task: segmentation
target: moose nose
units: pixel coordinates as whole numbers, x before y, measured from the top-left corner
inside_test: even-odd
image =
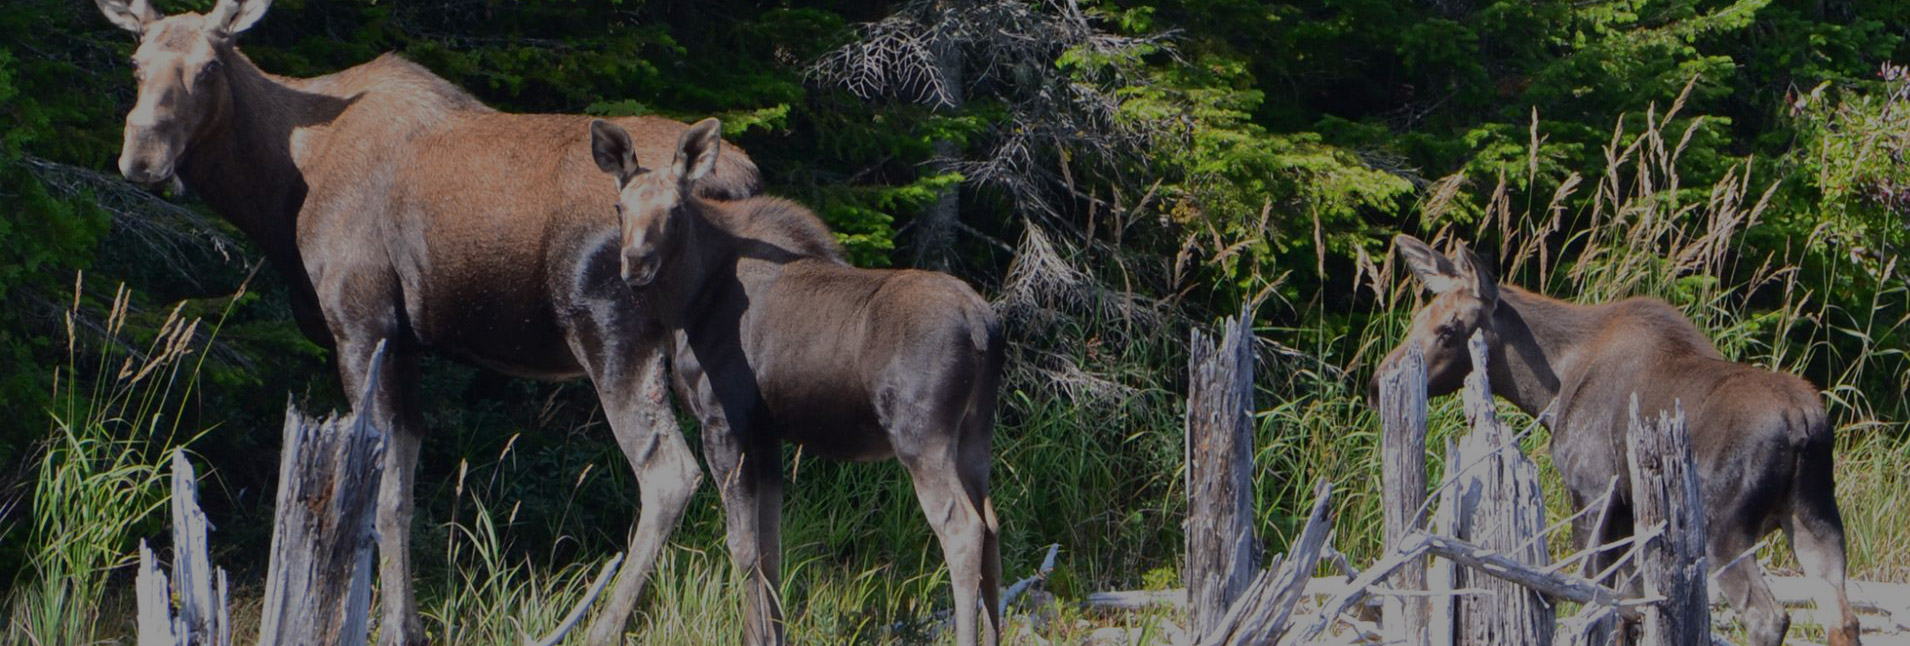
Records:
[[[130,181],[141,184],[150,184],[158,179],[153,177],[148,164],[136,159],[123,155],[120,159],[118,165],[123,176]]]
[[[162,164],[154,163],[148,156],[140,155],[122,154],[118,162],[119,169],[124,177],[131,182],[143,185],[153,185],[168,179],[171,174],[170,164]]]
[[[623,254],[621,265],[621,275],[626,284],[633,287],[644,287],[654,281],[657,272],[658,264],[655,253],[638,253],[632,252]]]

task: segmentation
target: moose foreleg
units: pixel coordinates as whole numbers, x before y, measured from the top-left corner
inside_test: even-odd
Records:
[[[744,595],[744,645],[782,646],[785,642],[784,620],[777,593],[780,572],[773,569],[779,561],[779,555],[765,553],[765,542],[775,542],[774,526],[764,527],[762,514],[771,497],[762,475],[768,464],[758,465],[751,462],[768,462],[781,456],[753,449],[723,418],[705,417],[702,427],[706,458],[726,511],[726,536],[734,567],[743,580]],[[776,482],[774,492],[780,492],[780,482]]]
[[[635,388],[599,387],[599,395],[611,420],[619,445],[637,475],[641,508],[638,521],[629,541],[627,561],[602,611],[587,630],[590,646],[619,646],[631,615],[667,540],[678,525],[690,499],[703,477],[667,403],[662,356],[658,355],[645,366]]]

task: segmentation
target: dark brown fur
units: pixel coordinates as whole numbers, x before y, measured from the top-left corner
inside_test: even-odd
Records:
[[[233,36],[258,20],[266,8],[262,0],[223,0],[206,15],[159,16],[140,0],[97,0],[110,21],[139,34],[140,99],[128,116],[120,169],[129,178],[146,184],[177,178],[256,242],[290,285],[295,319],[312,340],[335,349],[338,367],[354,411],[390,425],[379,515],[383,644],[415,644],[425,639],[410,585],[407,545],[416,447],[423,433],[416,398],[418,354],[429,350],[514,375],[544,378],[589,377],[597,388],[613,431],[639,477],[643,507],[626,566],[589,636],[594,645],[621,642],[623,628],[660,547],[701,477],[664,395],[662,330],[619,278],[615,191],[595,175],[585,116],[515,115],[495,111],[416,64],[391,55],[329,75],[301,80],[264,74],[233,45]],[[741,198],[759,191],[757,170],[740,151],[731,150],[701,190],[709,197]],[[667,156],[685,125],[658,118],[619,118],[644,155]],[[393,352],[369,401],[357,401],[374,346],[387,339]]]
[[[1683,404],[1706,511],[1710,565],[1716,569],[1732,562],[1772,530],[1785,529],[1804,568],[1827,589],[1818,595],[1819,610],[1838,613],[1828,623],[1833,645],[1856,644],[1858,628],[1844,590],[1845,564],[1843,525],[1834,497],[1832,435],[1816,388],[1799,378],[1725,360],[1708,338],[1672,306],[1654,299],[1634,298],[1602,305],[1577,305],[1496,283],[1468,250],[1447,258],[1416,239],[1400,235],[1395,241],[1401,255],[1436,296],[1416,314],[1408,336],[1375,372],[1383,375],[1413,343],[1426,355],[1429,395],[1455,392],[1472,368],[1464,345],[1475,329],[1484,331],[1490,347],[1489,374],[1494,392],[1534,415],[1553,407],[1551,454],[1577,509],[1601,497],[1615,476],[1618,494],[1607,525],[1593,528],[1598,514],[1590,514],[1576,526],[1582,543],[1595,533],[1605,544],[1633,533],[1625,439],[1633,393],[1646,416]],[[1782,642],[1790,620],[1768,588],[1754,557],[1716,575],[1727,597],[1741,611],[1754,644],[1774,646]]]
[[[728,511],[729,546],[737,566],[750,577],[744,642],[781,644],[781,609],[772,596],[779,577],[779,525],[782,483],[781,442],[797,443],[814,453],[847,460],[900,459],[908,469],[925,512],[944,547],[955,589],[956,642],[966,646],[982,642],[998,643],[999,529],[987,490],[993,418],[1004,350],[992,309],[967,284],[945,274],[924,271],[859,269],[843,262],[832,237],[809,210],[773,197],[718,203],[693,196],[697,182],[717,155],[717,123],[708,119],[690,128],[669,168],[630,173],[634,160],[613,127],[595,126],[603,169],[617,175],[622,189],[626,275],[672,332],[674,386],[702,423],[705,454]]]

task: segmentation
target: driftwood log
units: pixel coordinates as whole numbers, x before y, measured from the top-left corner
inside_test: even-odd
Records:
[[[1252,462],[1253,452],[1251,413],[1253,365],[1251,316],[1244,309],[1240,316],[1227,318],[1218,344],[1201,330],[1192,331],[1188,406],[1185,431],[1186,487],[1189,498],[1189,513],[1185,524],[1186,550],[1183,578],[1188,590],[1191,633],[1203,642],[1220,625],[1225,613],[1253,582],[1261,552],[1253,528]]]

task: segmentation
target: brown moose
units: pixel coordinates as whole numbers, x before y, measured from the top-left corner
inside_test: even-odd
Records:
[[[618,194],[593,173],[585,116],[500,114],[424,68],[392,55],[319,78],[285,78],[264,73],[234,46],[235,37],[262,18],[271,0],[220,0],[208,13],[161,16],[144,0],[95,0],[111,23],[140,36],[135,58],[138,100],[127,116],[119,167],[126,178],[144,185],[179,180],[253,240],[289,284],[294,316],[305,335],[332,349],[353,411],[388,422],[386,461],[376,522],[381,556],[381,644],[406,645],[425,641],[407,562],[414,466],[423,433],[417,396],[419,354],[426,350],[513,375],[541,378],[589,376],[640,486],[641,514],[629,543],[630,558],[588,635],[591,644],[617,644],[661,547],[702,477],[666,399],[662,331],[619,277],[617,231],[609,207]],[[759,192],[759,174],[745,155],[732,149],[697,187],[703,197],[740,198]],[[662,118],[618,119],[644,156],[666,157],[685,125]],[[368,401],[358,401],[373,349],[384,339],[392,351]]]
[[[1465,341],[1482,330],[1490,348],[1489,376],[1494,392],[1534,416],[1553,405],[1551,454],[1577,509],[1603,496],[1613,476],[1618,478],[1617,494],[1604,527],[1590,514],[1574,523],[1581,542],[1595,533],[1603,545],[1633,533],[1625,441],[1630,400],[1635,392],[1642,411],[1670,410],[1679,401],[1684,408],[1705,507],[1709,562],[1726,597],[1742,614],[1753,645],[1778,646],[1788,629],[1789,617],[1773,595],[1754,557],[1739,558],[1769,532],[1783,528],[1802,567],[1819,582],[1817,603],[1834,646],[1856,645],[1859,627],[1845,592],[1846,562],[1844,528],[1834,497],[1832,433],[1815,387],[1799,378],[1727,361],[1693,324],[1663,301],[1639,297],[1600,305],[1571,304],[1496,282],[1468,248],[1447,258],[1416,238],[1396,236],[1396,250],[1434,298],[1415,314],[1406,339],[1386,357],[1376,374],[1384,374],[1412,344],[1424,351],[1429,395],[1451,394],[1472,369]]]

